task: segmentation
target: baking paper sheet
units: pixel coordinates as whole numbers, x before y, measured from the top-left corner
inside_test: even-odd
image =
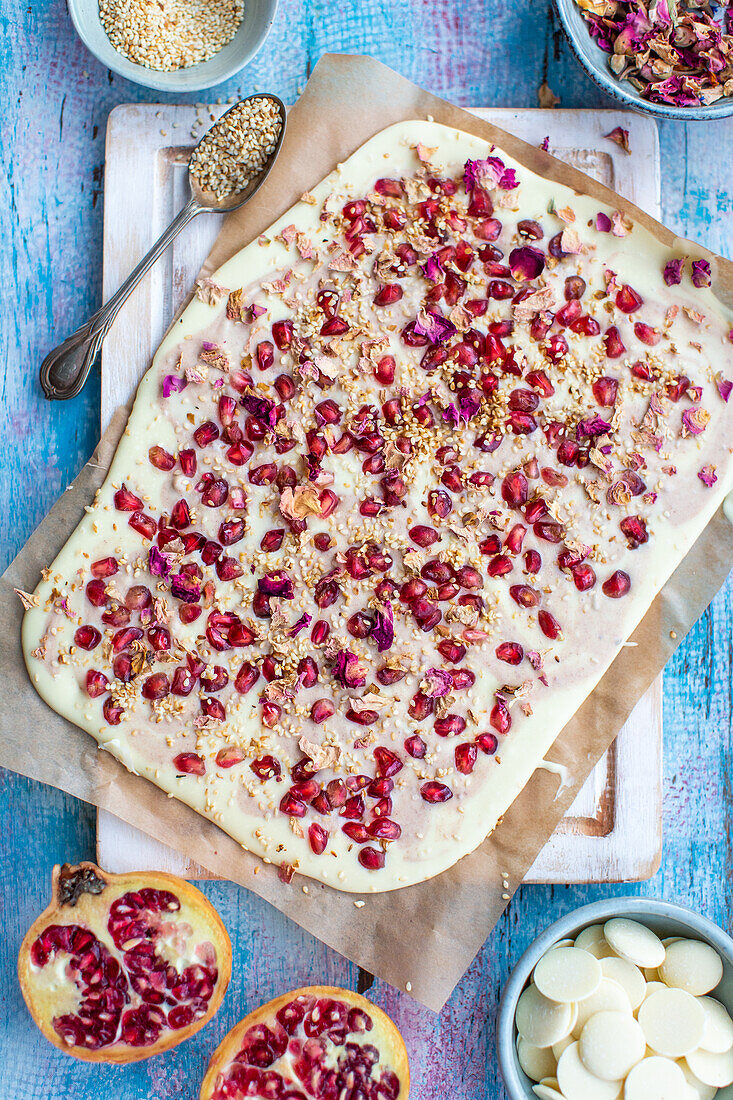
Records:
[[[0,675],[4,693],[0,719],[0,765],[56,787],[111,812],[217,874],[246,886],[345,956],[401,989],[410,983],[412,996],[438,1012],[492,929],[514,891],[633,708],[725,580],[733,555],[733,530],[721,508],[657,598],[632,639],[557,740],[549,758],[568,767],[569,781],[558,796],[559,776],[539,769],[482,847],[449,870],[428,882],[387,894],[365,895],[363,907],[355,907],[355,897],[324,886],[296,876],[290,885],[214,825],[146,781],[131,774],[88,735],[50,710],[32,688],[22,657],[20,631],[23,608],[13,589],[34,590],[40,574],[71,534],[104,478],[128,414],[121,408],[87,464],[0,579]],[[319,62],[304,93],[291,112],[281,155],[266,184],[249,205],[228,218],[202,271],[208,275],[240,249],[373,134],[396,121],[427,116],[495,142],[531,170],[611,204],[643,224],[666,245],[673,246],[678,239],[648,215],[593,180],[534,147],[433,96],[369,58],[328,54]],[[715,293],[733,308],[733,264],[694,245],[695,254],[711,259]]]

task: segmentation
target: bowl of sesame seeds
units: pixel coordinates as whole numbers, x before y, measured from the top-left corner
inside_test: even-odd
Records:
[[[68,10],[76,31],[86,46],[103,65],[133,82],[164,92],[194,92],[220,84],[238,73],[262,47],[275,17],[278,0],[67,0]]]

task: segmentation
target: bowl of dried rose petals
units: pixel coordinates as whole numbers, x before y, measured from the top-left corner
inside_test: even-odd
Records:
[[[720,118],[733,114],[733,6],[713,0],[553,0],[563,27],[575,55],[597,85],[613,97],[640,111],[668,118],[702,120]]]

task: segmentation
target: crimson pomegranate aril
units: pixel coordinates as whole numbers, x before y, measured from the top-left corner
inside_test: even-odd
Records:
[[[631,287],[625,284],[620,287],[616,294],[615,301],[617,307],[624,313],[629,314],[639,309],[643,303],[643,300],[637,292]]]
[[[516,554],[520,553],[522,548],[527,529],[523,524],[517,523],[511,527],[504,541],[504,547],[509,553]]]
[[[106,605],[107,601],[106,586],[103,580],[99,579],[93,579],[88,582],[85,589],[86,597],[91,604],[98,607],[102,607]]]
[[[531,549],[524,553],[524,571],[529,574],[536,575],[540,570],[542,563],[542,558],[538,551]]]
[[[165,673],[159,672],[151,675],[143,682],[142,689],[142,695],[147,699],[153,701],[161,699],[170,694],[170,681]]]
[[[126,648],[143,636],[143,631],[136,627],[126,627],[114,633],[111,642],[113,652],[118,653]]]
[[[594,318],[587,315],[583,315],[569,325],[572,332],[587,336],[592,336],[600,334],[600,325]]]
[[[97,670],[88,670],[86,674],[85,685],[86,694],[91,698],[96,698],[102,695],[109,690],[109,683],[108,679],[104,674]]]
[[[261,710],[261,720],[264,726],[268,728],[273,728],[278,724],[281,715],[282,709],[279,705],[269,701],[265,701],[262,705]]]
[[[179,666],[175,670],[171,682],[171,693],[180,696],[186,696],[190,694],[195,685],[195,678],[188,668]]]
[[[505,642],[496,647],[495,653],[498,659],[512,665],[517,665],[521,663],[524,655],[523,647],[518,642]]]
[[[173,763],[177,771],[184,774],[190,774],[202,776],[206,771],[205,763],[199,754],[191,752],[183,752],[174,757]]]
[[[466,719],[459,715],[455,714],[449,714],[435,720],[434,725],[434,730],[437,735],[442,737],[455,736],[463,733],[466,727]]]
[[[463,774],[472,774],[477,760],[478,750],[476,745],[466,742],[456,746],[454,753],[454,757],[456,769]]]
[[[625,572],[621,570],[617,570],[602,583],[602,591],[607,597],[616,599],[624,596],[629,592],[631,585],[631,581],[629,575]]]
[[[258,667],[246,661],[241,666],[235,678],[234,685],[238,693],[245,694],[250,691],[259,678],[260,673]]]
[[[453,505],[451,500],[447,493],[439,490],[431,490],[428,494],[428,498],[427,509],[432,518],[442,519],[447,517],[453,509]]]
[[[511,559],[507,556],[502,554],[494,557],[490,560],[486,568],[487,574],[492,577],[498,577],[506,575],[513,570],[513,564]]]
[[[494,733],[487,732],[483,732],[476,737],[476,745],[487,755],[493,755],[496,751],[498,747],[498,741]]]
[[[512,599],[520,606],[527,608],[534,607],[538,605],[540,601],[540,593],[534,589],[526,585],[512,585],[509,589],[509,593]]]
[[[216,755],[215,762],[218,767],[227,769],[243,762],[245,758],[244,752],[240,749],[236,747],[228,747],[219,750]]]
[[[279,804],[280,811],[291,817],[304,817],[306,813],[307,809],[306,803],[298,799],[288,792],[282,798]]]
[[[571,574],[576,588],[582,592],[590,589],[596,584],[596,575],[592,567],[588,563],[575,565],[571,569]]]
[[[143,507],[143,502],[138,496],[127,489],[124,482],[121,487],[114,495],[114,505],[117,510],[134,512]]]
[[[271,755],[267,754],[255,759],[250,764],[250,768],[257,777],[264,781],[273,778],[278,778],[281,774],[281,764]]]
[[[322,854],[325,850],[328,843],[329,835],[327,831],[317,822],[313,822],[309,827],[308,832],[308,838],[310,846],[315,855]]]
[[[130,682],[134,676],[132,660],[129,654],[123,652],[117,655],[113,662],[112,668],[115,678],[121,682],[126,683]]]
[[[452,465],[444,469],[441,475],[441,482],[451,493],[460,493],[463,489],[463,482],[460,467]]]
[[[413,696],[408,706],[408,715],[416,721],[422,721],[432,713],[434,708],[434,701],[432,697],[428,696],[423,691],[418,691]]]
[[[556,640],[562,636],[562,629],[557,619],[548,610],[542,609],[538,613],[538,623],[543,634],[551,640]]]
[[[399,824],[382,815],[378,815],[375,819],[367,825],[367,830],[371,838],[375,839],[391,841],[396,840],[401,836],[402,830]]]
[[[505,476],[502,482],[501,493],[502,498],[510,507],[519,508],[527,501],[529,488],[527,479],[523,472],[516,470]]]
[[[149,448],[148,455],[150,463],[157,468],[163,471],[169,471],[174,468],[176,460],[170,453],[160,446],[156,445]]]
[[[197,469],[197,460],[195,451],[192,449],[184,449],[178,452],[178,460],[180,464],[182,473],[188,477],[193,477]]]
[[[183,499],[179,499],[173,506],[171,513],[171,525],[177,529],[180,530],[190,525],[191,520],[189,508],[187,502]]]
[[[487,556],[497,554],[501,548],[501,541],[497,535],[492,534],[488,536],[479,543],[479,550],[481,554]]]
[[[182,623],[189,624],[197,619],[202,614],[202,609],[200,605],[193,603],[186,604],[183,604],[179,607],[178,612],[179,617]]]
[[[625,536],[630,549],[635,549],[648,541],[648,535],[644,518],[638,515],[634,515],[626,517],[620,521],[619,525],[622,532]]]
[[[421,786],[420,791],[421,797],[427,802],[431,804],[437,804],[445,802],[454,796],[450,788],[446,785],[437,781],[428,781]]]
[[[562,541],[565,535],[565,528],[562,524],[551,521],[544,520],[540,520],[534,523],[533,528],[534,533],[537,538],[546,541],[554,543],[558,543]]]
[[[489,720],[491,725],[498,733],[503,734],[507,733],[511,727],[512,721],[507,707],[503,699],[497,696],[495,703],[491,711]]]
[[[124,707],[120,704],[110,697],[106,699],[103,704],[103,715],[106,722],[110,725],[116,725],[120,723],[124,714]]]
[[[466,689],[472,687],[475,682],[475,673],[468,669],[462,669],[458,668],[451,670],[451,676],[453,683],[453,688],[457,691]]]
[[[617,397],[618,382],[615,378],[609,377],[601,377],[592,383],[592,391],[597,404],[602,407],[610,407],[614,405]]]
[[[220,433],[218,427],[211,421],[207,421],[198,426],[193,433],[193,438],[197,445],[202,448],[208,445],[219,438]]]
[[[547,357],[552,363],[557,365],[564,359],[568,352],[569,348],[567,341],[562,335],[554,334],[548,338],[544,350]]]
[[[101,616],[102,622],[109,626],[118,627],[127,625],[130,621],[130,611],[125,607],[114,604],[103,612]]]
[[[423,759],[427,750],[427,746],[424,740],[419,735],[415,734],[406,738],[404,742],[404,747],[409,756],[416,759]]]
[[[384,866],[385,860],[385,853],[368,845],[360,849],[357,857],[360,864],[368,870],[379,870]]]
[[[364,816],[365,808],[365,804],[363,794],[354,794],[347,798],[340,811],[340,816],[354,820],[357,820]]]
[[[156,533],[157,526],[154,520],[139,510],[133,513],[128,521],[128,525],[138,532],[145,539],[152,540]]]
[[[419,546],[423,548],[430,547],[441,540],[440,534],[432,527],[425,525],[416,525],[408,529],[408,534],[411,540]]]
[[[580,453],[580,449],[577,443],[573,440],[564,440],[558,445],[557,454],[558,462],[566,466],[574,466]]]
[[[536,370],[530,372],[525,376],[525,380],[532,386],[539,390],[544,397],[549,397],[555,394],[555,388],[549,379],[544,370]],[[516,392],[526,392],[524,391],[513,391]]]

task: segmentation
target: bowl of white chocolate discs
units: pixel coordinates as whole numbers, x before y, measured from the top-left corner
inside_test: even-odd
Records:
[[[733,1100],[733,939],[706,918],[675,904],[634,897],[610,899],[583,907],[560,919],[533,942],[516,965],[503,992],[497,1024],[497,1051],[507,1093],[514,1100]]]

